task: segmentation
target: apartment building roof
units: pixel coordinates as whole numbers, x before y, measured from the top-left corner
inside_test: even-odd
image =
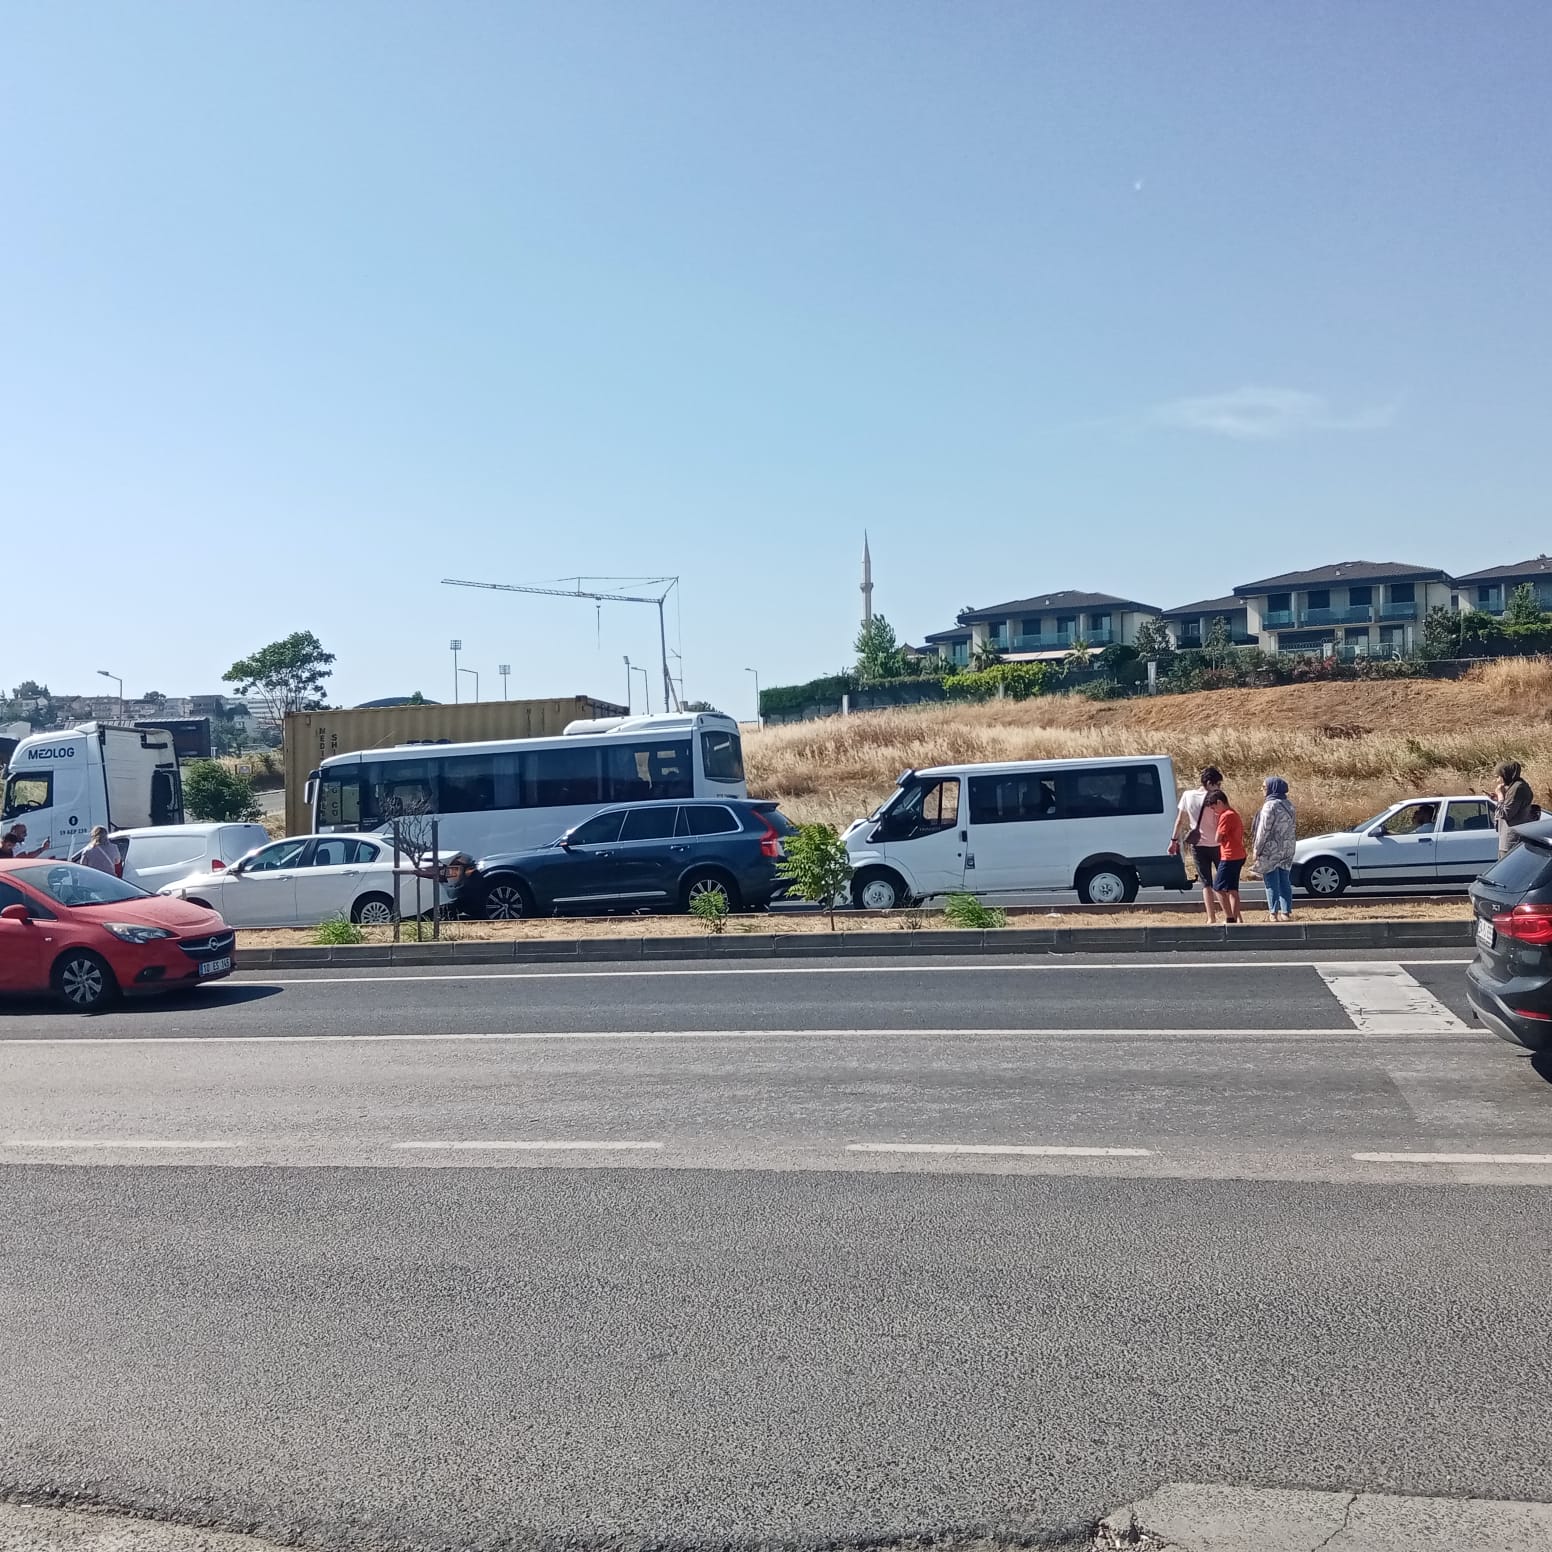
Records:
[[[1065,590],[966,611],[957,616],[960,624],[1004,618],[1021,613],[1071,609],[1075,611],[1102,608],[1127,610],[1153,614],[1160,613],[1153,605],[1102,593]]]
[[[1257,595],[1271,591],[1333,584],[1377,582],[1400,582],[1412,580],[1450,580],[1447,573],[1439,568],[1424,567],[1409,563],[1354,560],[1302,571],[1292,572],[1235,586],[1235,595]]]
[[[1552,574],[1552,558],[1544,554],[1531,560],[1509,565],[1488,568],[1458,576],[1455,580],[1462,583],[1469,583],[1531,579]]]
[[[1246,600],[1240,597],[1230,596],[1196,602],[1161,611],[1164,618],[1191,617],[1219,613],[1226,613],[1246,608]]]
[[[955,627],[926,634],[923,639],[925,643],[945,643],[971,640],[972,632],[969,627]]]

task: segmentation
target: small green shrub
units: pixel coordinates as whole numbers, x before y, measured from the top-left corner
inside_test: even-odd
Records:
[[[362,928],[342,915],[321,922],[314,931],[313,943],[320,946],[340,946],[359,945],[366,941]]]
[[[254,822],[262,818],[262,810],[257,801],[251,781],[213,760],[191,762],[183,771],[182,782],[186,813],[191,821],[218,822]]]
[[[830,930],[834,930],[835,903],[847,889],[854,871],[844,842],[835,826],[823,823],[809,823],[801,826],[783,841],[785,855],[777,868],[778,876],[791,884],[793,892],[803,899],[823,905],[828,909]]]
[[[726,895],[719,891],[699,894],[689,901],[689,913],[698,919],[710,934],[722,934],[726,930],[729,914],[729,904]]]
[[[971,894],[957,893],[949,896],[944,909],[945,919],[954,927],[975,930],[991,930],[1003,928],[1007,925],[1006,911],[999,907],[988,907]]]

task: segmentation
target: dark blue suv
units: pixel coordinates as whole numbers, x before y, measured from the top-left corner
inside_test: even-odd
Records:
[[[770,801],[705,799],[635,803],[603,809],[546,847],[483,857],[455,893],[454,908],[472,918],[506,920],[578,910],[607,911],[663,908],[686,910],[700,894],[722,894],[731,910],[760,909],[786,890],[775,869],[783,856],[781,840],[795,828]]]

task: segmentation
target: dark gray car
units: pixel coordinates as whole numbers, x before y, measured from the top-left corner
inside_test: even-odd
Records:
[[[617,805],[600,811],[546,847],[483,857],[455,894],[454,906],[463,915],[484,919],[511,919],[569,911],[606,911],[660,908],[686,910],[700,894],[722,894],[731,910],[761,909],[786,889],[777,875],[782,839],[795,828],[770,801],[702,799]]]

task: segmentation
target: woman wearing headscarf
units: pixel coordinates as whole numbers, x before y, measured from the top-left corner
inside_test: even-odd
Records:
[[[1270,776],[1264,782],[1266,800],[1256,815],[1253,827],[1253,845],[1257,868],[1263,878],[1271,919],[1289,921],[1292,915],[1292,886],[1291,869],[1294,861],[1296,841],[1296,819],[1287,781],[1279,776]]]
[[[1522,776],[1522,767],[1518,762],[1506,761],[1497,766],[1498,783],[1494,796],[1497,807],[1498,843],[1499,857],[1503,857],[1519,843],[1519,838],[1512,833],[1515,826],[1526,823],[1539,816],[1532,789]]]

